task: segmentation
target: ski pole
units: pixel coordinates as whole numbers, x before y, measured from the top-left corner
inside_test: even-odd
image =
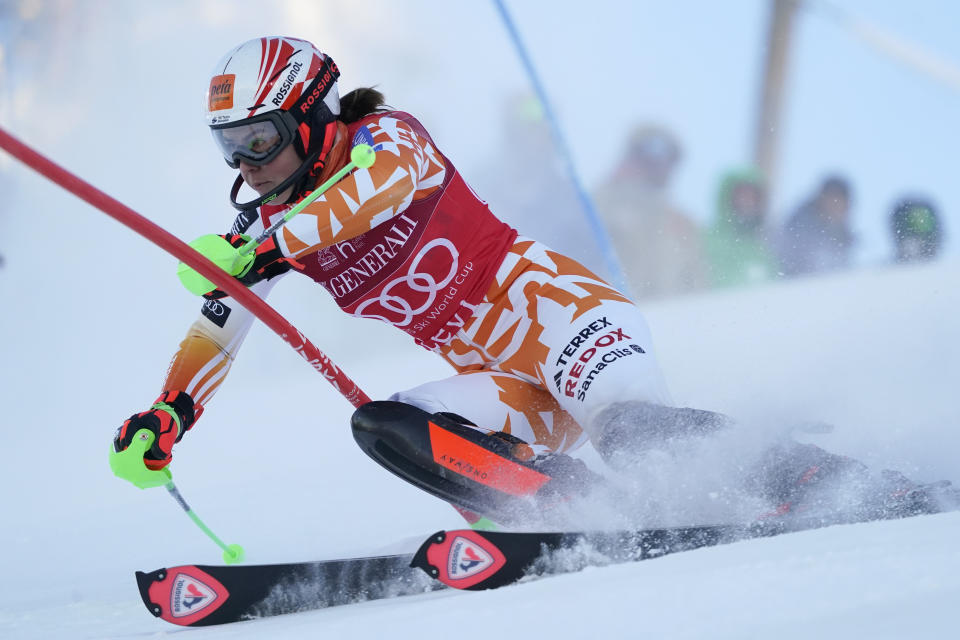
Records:
[[[358,144],[351,149],[350,162],[314,190],[293,207],[279,220],[266,229],[255,239],[248,242],[238,250],[242,256],[255,250],[258,246],[331,187],[355,168],[368,168],[375,163],[375,151],[369,144]]]
[[[196,525],[215,543],[223,550],[223,559],[226,564],[234,564],[244,561],[245,550],[238,544],[226,544],[204,523],[185,501],[172,479],[172,473],[168,467],[158,470],[148,469],[143,461],[143,455],[152,446],[156,434],[147,429],[141,429],[135,433],[131,444],[124,451],[116,452],[111,443],[109,460],[111,468],[115,475],[131,482],[136,486],[142,489],[164,486],[171,495]]]
[[[375,150],[368,144],[358,144],[351,149],[351,161],[314,190],[293,207],[281,218],[267,228],[257,237],[248,241],[237,249],[219,234],[207,234],[196,239],[188,245],[205,256],[233,277],[243,273],[253,262],[255,249],[268,238],[355,168],[369,168],[375,162]],[[178,267],[177,275],[185,288],[196,295],[202,295],[216,288],[214,284],[191,267],[181,262]]]
[[[138,233],[209,279],[276,333],[298,353],[356,408],[368,403],[371,399],[322,352],[276,310],[247,289],[243,284],[226,274],[208,259],[167,231],[16,139],[0,127],[0,147],[25,164],[61,187]]]
[[[503,0],[494,0],[497,9],[540,103],[548,126],[566,173],[574,188],[597,244],[601,251],[613,285],[620,291],[625,293],[629,290],[626,277],[609,234],[600,217],[592,200],[579,175],[571,152],[550,102],[543,84],[519,32]]]
[[[228,277],[221,268],[164,229],[52,161],[17,139],[0,126],[0,147],[35,171],[147,239],[165,251],[194,268],[199,273],[213,282],[265,324],[286,342],[356,408],[370,402],[369,396],[296,328],[273,308],[232,277]],[[179,496],[169,470],[157,471],[147,469],[141,455],[150,445],[140,448],[139,466],[128,470],[138,478],[134,484],[143,488],[171,485],[170,493],[176,500]],[[224,559],[228,562],[238,562],[243,556],[243,549],[236,545],[226,545],[212,533],[182,500],[182,495],[178,501],[194,522],[224,550]],[[111,445],[110,463],[114,473],[125,468],[122,457],[119,468]]]
[[[173,482],[172,479],[164,485],[167,490],[196,525],[212,540],[223,550],[223,559],[226,564],[233,564],[243,562],[245,555],[245,551],[241,545],[237,544],[225,544],[197,515],[186,502]]]

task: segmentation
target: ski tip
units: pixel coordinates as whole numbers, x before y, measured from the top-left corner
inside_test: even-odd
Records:
[[[166,568],[149,573],[138,571],[135,574],[139,591],[143,602],[149,612],[156,617],[162,617],[162,609],[160,605],[151,601],[149,594],[150,587],[156,579],[156,576],[162,573],[166,573]]]
[[[146,607],[151,614],[173,624],[184,626],[200,626],[212,623],[209,617],[219,609],[229,599],[229,592],[220,582],[197,566],[188,565],[156,570],[148,573],[137,571],[136,578],[141,597]]]
[[[410,565],[411,568],[419,568],[432,578],[437,579],[440,577],[440,571],[438,567],[431,564],[428,558],[428,553],[432,546],[438,544],[442,544],[446,538],[446,531],[441,530],[431,535],[419,548],[412,558]]]

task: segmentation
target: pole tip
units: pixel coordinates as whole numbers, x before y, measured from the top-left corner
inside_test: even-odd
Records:
[[[229,544],[223,553],[223,559],[225,563],[229,565],[243,562],[245,558],[245,552],[242,546],[235,544]]]

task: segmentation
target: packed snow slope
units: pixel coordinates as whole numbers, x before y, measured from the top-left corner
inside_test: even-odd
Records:
[[[113,431],[125,417],[148,406],[156,395],[170,356],[200,306],[175,282],[173,260],[97,213],[51,194],[66,214],[43,253],[25,237],[12,237],[0,281],[2,299],[4,455],[0,478],[4,516],[0,534],[0,638],[135,638],[184,632],[150,616],[139,601],[132,572],[187,563],[218,563],[220,554],[161,489],[140,491],[111,476],[106,455]],[[444,592],[186,632],[195,638],[417,638],[450,633],[519,638],[836,638],[955,637],[960,584],[960,513],[898,521],[845,526],[685,553],[640,564],[601,568],[481,594]],[[956,393],[960,372],[960,263],[907,268],[885,267],[746,290],[710,293],[645,306],[677,404],[720,410],[761,428],[808,422],[833,423],[833,433],[804,436],[817,444],[926,481],[960,478],[960,413]],[[451,508],[397,481],[359,453],[348,430],[350,406],[276,336],[258,324],[251,333],[229,378],[200,421],[174,452],[173,476],[194,509],[223,539],[245,545],[251,564],[407,550],[432,531],[462,525]],[[341,317],[318,287],[288,277],[270,301],[375,398],[450,373],[444,364],[387,326]],[[692,478],[711,471],[699,466],[685,470]]]

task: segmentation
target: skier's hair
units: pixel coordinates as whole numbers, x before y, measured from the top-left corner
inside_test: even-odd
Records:
[[[363,87],[351,91],[340,99],[340,110],[339,120],[347,124],[357,121],[370,114],[388,111],[389,107],[385,103],[385,96],[375,88]]]

